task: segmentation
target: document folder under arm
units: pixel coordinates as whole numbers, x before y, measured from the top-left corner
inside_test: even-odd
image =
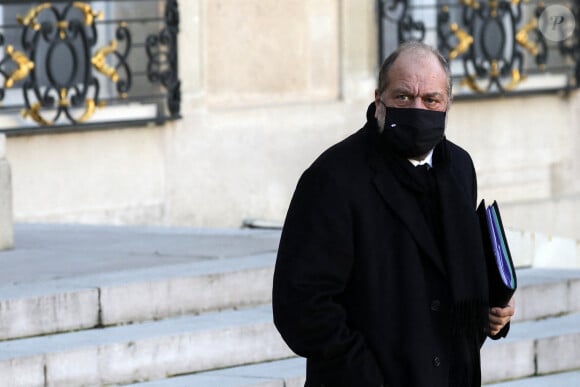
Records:
[[[482,200],[477,209],[477,213],[480,223],[488,276],[490,307],[505,307],[517,288],[517,280],[516,273],[505,232],[503,226],[497,202],[494,201],[492,205],[486,207],[484,200]]]

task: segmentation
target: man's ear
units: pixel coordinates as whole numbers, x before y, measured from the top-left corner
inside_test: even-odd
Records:
[[[375,89],[375,101],[374,99],[375,105],[375,118],[379,118],[377,116],[377,112],[379,111],[380,105],[380,100],[381,94],[379,90],[380,89]]]

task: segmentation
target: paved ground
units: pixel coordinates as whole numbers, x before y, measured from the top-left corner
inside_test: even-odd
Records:
[[[164,267],[199,261],[206,261],[276,252],[280,233],[276,230],[232,229],[203,229],[148,227],[129,227],[69,225],[17,224],[15,228],[15,249],[0,252],[0,286],[22,283],[40,282],[116,272],[145,268]]]

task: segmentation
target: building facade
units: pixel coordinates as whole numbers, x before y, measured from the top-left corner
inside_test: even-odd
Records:
[[[157,125],[109,125],[106,129],[38,131],[6,134],[6,158],[12,167],[13,211],[16,222],[51,222],[216,227],[240,227],[247,218],[282,222],[299,174],[326,148],[363,126],[366,108],[373,98],[381,52],[385,50],[384,34],[396,34],[381,24],[381,3],[374,0],[189,0],[179,2],[178,66],[180,82],[180,118]],[[580,194],[580,95],[570,89],[559,92],[498,95],[487,98],[456,98],[449,112],[447,136],[471,152],[478,172],[481,198],[500,201],[507,226],[580,239]]]

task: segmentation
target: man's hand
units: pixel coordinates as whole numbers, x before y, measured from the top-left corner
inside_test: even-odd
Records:
[[[490,331],[489,335],[494,336],[498,334],[501,330],[511,319],[515,312],[515,302],[513,296],[504,308],[499,307],[495,307],[490,309],[489,318],[490,327]]]

